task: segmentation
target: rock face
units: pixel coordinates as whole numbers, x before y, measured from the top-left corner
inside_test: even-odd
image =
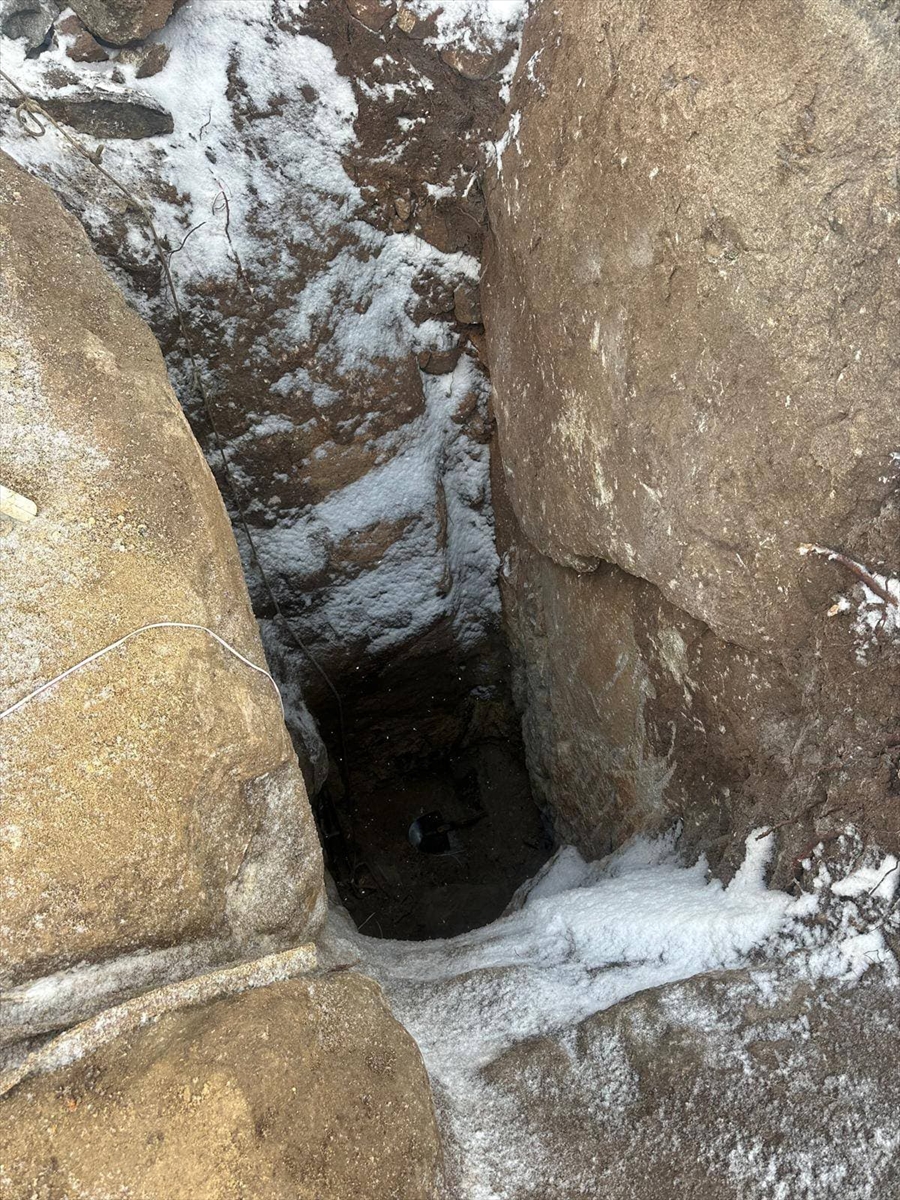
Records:
[[[13,39],[24,38],[29,51],[35,49],[43,43],[52,25],[54,18],[59,14],[61,6],[56,0],[0,0],[0,32],[6,37]]]
[[[522,1148],[527,1147],[539,1187],[497,1181],[502,1200],[562,1200],[599,1194],[612,1200],[762,1200],[779,1195],[828,1197],[894,1195],[896,1146],[900,1137],[900,1078],[895,1068],[898,1040],[896,991],[871,982],[854,988],[812,983],[771,970],[716,973],[643,993],[564,1032],[521,1043],[485,1068],[485,1079],[498,1104],[517,1114]]]
[[[224,506],[168,382],[156,342],[104,272],[82,231],[45,188],[4,157],[0,166],[3,207],[3,483],[37,504],[35,520],[3,522],[3,709],[75,664],[149,624],[182,623],[142,632],[3,717],[0,976],[7,987],[74,965],[102,963],[129,951],[212,945],[211,957],[241,957],[290,943],[316,931],[324,907],[320,850],[274,684],[260,668],[265,662]]]
[[[174,0],[74,0],[72,7],[90,31],[106,41],[118,46],[143,38],[162,27],[172,11]]]
[[[704,844],[743,836],[749,821],[801,817],[795,850],[816,831],[804,808],[859,805],[880,836],[900,830],[890,731],[897,721],[896,650],[885,633],[866,632],[865,666],[845,616],[830,627],[825,615],[836,589],[852,590],[853,577],[797,553],[803,543],[831,545],[867,562],[897,564],[897,467],[891,456],[900,432],[897,396],[896,198],[889,159],[899,123],[885,80],[899,81],[894,24],[876,8],[817,0],[797,10],[767,3],[723,14],[687,0],[654,11],[573,1],[536,6],[526,27],[508,130],[499,143],[489,197],[493,233],[483,301],[503,475],[513,515],[505,540],[508,614],[519,642],[523,692],[537,772],[577,837],[592,845],[678,814],[702,824]]]
[[[434,1196],[440,1164],[440,1148],[427,1077],[416,1045],[392,1017],[379,988],[369,979],[345,973],[288,981],[201,1007],[167,1013],[151,1024],[107,1044],[63,1070],[25,1080],[0,1103],[0,1176],[12,1200],[34,1195],[90,1195],[94,1200],[126,1194],[151,1200],[242,1196],[249,1200],[376,1200],[427,1200]]]

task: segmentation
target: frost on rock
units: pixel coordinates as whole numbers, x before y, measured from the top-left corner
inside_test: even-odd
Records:
[[[654,841],[639,838],[600,862],[586,863],[572,847],[564,847],[512,902],[506,916],[485,928],[453,939],[414,944],[369,939],[356,932],[340,911],[332,913],[322,952],[327,961],[356,961],[382,984],[398,1017],[416,1038],[435,1086],[456,1196],[477,1200],[594,1195],[609,1166],[587,1158],[587,1145],[613,1136],[613,1146],[637,1148],[629,1129],[655,1100],[646,1078],[641,1078],[633,1040],[624,1039],[616,1021],[635,1022],[653,1042],[656,1026],[683,1027],[693,1054],[736,1074],[736,1087],[756,1088],[753,1041],[784,1037],[802,1051],[810,1036],[802,1004],[781,1020],[777,1015],[795,994],[810,997],[835,987],[832,1007],[871,967],[877,969],[888,1007],[896,1010],[900,973],[884,935],[900,933],[900,918],[892,911],[894,858],[874,856],[836,882],[842,868],[824,860],[822,845],[814,853],[814,884],[794,897],[766,888],[765,875],[775,835],[757,831],[748,837],[744,864],[727,887],[709,875],[704,859],[687,868],[679,860],[675,834]],[[718,1134],[704,1150],[709,1176],[728,1174],[745,1197],[844,1196],[840,1190],[803,1191],[800,1183],[817,1180],[815,1161],[800,1170],[788,1139],[764,1166],[748,1120],[747,1138]],[[836,1171],[859,1150],[849,1142],[821,1158]],[[759,1010],[762,1031],[741,1033],[747,1012]],[[849,832],[842,841],[841,855],[859,858],[859,844]],[[611,1183],[635,1178],[643,1150]],[[883,1130],[885,1146],[900,1145],[897,1120]],[[635,1185],[635,1191],[609,1189],[609,1196],[658,1196]],[[789,1118],[787,1127],[803,1142],[802,1120]],[[887,1161],[880,1151],[871,1161],[875,1178]],[[670,1114],[672,1143],[678,1143],[678,1117]],[[662,1070],[672,1050],[654,1050]],[[582,1124],[586,1146],[573,1157]],[[850,1193],[875,1199],[876,1190]]]

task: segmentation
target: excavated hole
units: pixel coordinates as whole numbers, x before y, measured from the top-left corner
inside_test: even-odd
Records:
[[[550,824],[532,796],[518,728],[508,697],[494,679],[492,688],[477,685],[486,663],[455,668],[446,655],[411,658],[398,666],[354,677],[352,703],[344,702],[348,772],[331,771],[328,783],[313,803],[326,862],[343,902],[361,930],[370,936],[411,940],[452,936],[486,924],[500,916],[518,886],[536,873],[554,849]],[[337,734],[334,715],[317,713],[334,760],[337,756]]]

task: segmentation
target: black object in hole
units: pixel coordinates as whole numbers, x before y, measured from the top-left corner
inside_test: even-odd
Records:
[[[410,844],[421,852],[428,854],[449,854],[453,848],[451,834],[454,828],[452,823],[445,820],[440,812],[434,811],[425,814],[413,821],[409,828],[408,837]]]

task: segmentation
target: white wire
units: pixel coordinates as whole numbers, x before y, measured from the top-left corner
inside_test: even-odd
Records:
[[[207,634],[249,668],[267,678],[275,689],[284,716],[284,707],[278,687],[270,673],[252,662],[216,633],[207,627],[198,624],[165,621],[146,625],[133,630],[116,641],[91,654],[40,686],[0,713],[0,720],[10,715],[70,675],[123,645],[131,639],[144,632],[155,629],[168,628],[197,630]]]

